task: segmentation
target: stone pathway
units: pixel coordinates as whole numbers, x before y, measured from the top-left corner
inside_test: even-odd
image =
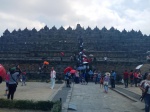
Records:
[[[72,95],[70,101],[70,103],[75,105],[77,109],[77,111],[75,112],[143,112],[143,110],[141,110],[135,106],[134,105],[135,102],[134,102],[119,94],[111,90],[110,89],[108,94],[107,92],[107,94],[103,92],[103,88],[101,88],[100,89],[99,84],[90,83],[87,85],[74,84]],[[75,110],[69,110],[66,112],[72,112]]]

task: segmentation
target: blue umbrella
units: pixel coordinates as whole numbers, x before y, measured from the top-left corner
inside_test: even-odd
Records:
[[[89,75],[93,75],[93,71],[90,70],[88,73]]]
[[[81,66],[76,69],[78,70],[84,70],[86,68],[82,66]]]

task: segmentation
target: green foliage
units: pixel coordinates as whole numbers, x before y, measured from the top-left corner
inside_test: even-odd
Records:
[[[60,112],[61,110],[61,103],[59,101],[55,102],[49,101],[37,101],[33,102],[35,101],[25,100],[12,100],[14,101],[5,99],[0,99],[0,108],[14,108],[24,110],[41,110],[45,111],[52,110],[52,112]]]
[[[23,109],[36,109],[36,102],[35,102],[28,100],[15,100],[13,101],[14,105],[14,108]]]
[[[54,104],[52,109],[51,112],[61,112],[61,107],[62,109],[61,105],[62,105],[60,101],[56,101],[58,102],[54,102],[56,103]]]
[[[7,108],[5,107],[9,108],[13,108],[14,106],[14,105],[13,101],[2,99],[0,99],[0,108]]]
[[[47,110],[51,110],[51,109],[55,103],[54,102],[46,101],[40,101],[36,102],[36,109],[38,110],[42,110],[46,111]]]

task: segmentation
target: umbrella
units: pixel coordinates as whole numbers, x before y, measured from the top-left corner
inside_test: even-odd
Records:
[[[75,74],[76,72],[76,70],[71,70],[70,72],[71,74]]]
[[[6,71],[4,67],[0,64],[0,82],[1,84],[3,78],[4,80],[6,76]]]
[[[66,75],[66,73],[71,71],[72,69],[72,67],[68,67],[66,68],[65,68],[64,72]]]
[[[93,75],[93,71],[90,70],[88,73],[89,75]]]
[[[83,62],[83,64],[87,64],[89,62]]]
[[[142,63],[140,66],[139,64],[136,68],[136,69],[140,69],[143,65]]]
[[[83,62],[88,62],[88,60],[85,56],[83,59]]]
[[[84,70],[86,68],[82,66],[80,66],[76,69],[79,70]]]
[[[44,61],[44,65],[49,65],[49,62],[48,61]]]
[[[88,57],[86,55],[82,55],[84,57]]]
[[[88,55],[91,57],[93,57],[93,54]]]
[[[95,72],[94,71],[94,75],[99,73]]]

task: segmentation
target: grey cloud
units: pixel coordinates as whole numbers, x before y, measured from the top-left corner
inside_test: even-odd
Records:
[[[143,0],[89,0],[1,0],[0,3],[0,14],[3,13],[3,14],[8,15],[5,19],[1,17],[0,18],[0,24],[4,25],[0,29],[0,36],[2,33],[6,28],[11,29],[16,28],[16,29],[28,27],[30,28],[35,27],[39,29],[45,25],[46,25],[51,28],[51,27],[55,25],[58,29],[61,26],[70,26],[75,27],[78,22],[85,28],[89,26],[94,29],[96,25],[100,28],[106,26],[107,28],[114,27],[121,31],[123,29],[131,30],[132,28],[136,30],[140,30],[145,34],[150,34],[149,26],[147,25],[150,25],[149,18],[150,20],[150,0],[147,0],[143,2]],[[10,20],[12,15],[15,16],[14,20]]]

